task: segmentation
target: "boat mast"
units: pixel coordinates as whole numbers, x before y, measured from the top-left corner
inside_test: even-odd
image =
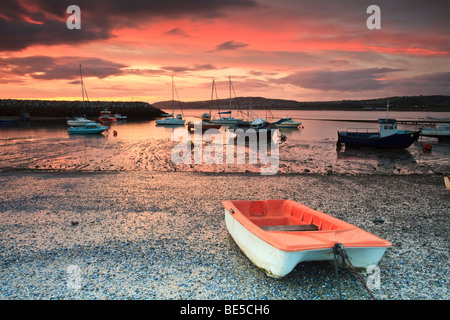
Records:
[[[80,73],[80,77],[81,89],[82,93],[83,107],[84,105],[84,87],[82,75],[82,68],[80,63],[79,67]]]
[[[231,78],[229,75],[229,84],[230,98],[230,102],[229,100],[230,104],[230,116],[229,116],[231,119],[231,110],[232,100],[231,85]]]
[[[172,105],[173,117],[175,117],[174,108],[174,87],[173,74],[172,77]]]
[[[80,78],[82,94],[83,106],[83,112],[85,112],[85,96],[90,108],[91,115],[94,116],[92,108],[89,102],[89,100],[86,89],[85,88],[82,75],[82,67],[80,63],[79,67],[80,71]]]
[[[388,120],[389,105],[389,99],[388,97],[386,112],[386,120]]]

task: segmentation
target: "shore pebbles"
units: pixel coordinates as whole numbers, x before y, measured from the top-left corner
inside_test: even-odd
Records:
[[[449,258],[448,244],[449,232],[447,220],[450,206],[450,196],[440,175],[363,175],[357,176],[301,174],[266,176],[255,174],[234,174],[161,172],[59,172],[5,171],[0,173],[0,300],[64,299],[207,300],[329,300],[338,298],[334,266],[329,263],[301,263],[283,279],[274,279],[265,275],[242,253],[226,230],[221,201],[233,199],[291,199],[346,221],[388,240],[394,245],[386,251],[379,264],[379,286],[371,291],[376,299],[397,300],[448,300]],[[353,272],[340,270],[341,298],[350,300],[371,299]],[[365,282],[370,275],[361,274]]]

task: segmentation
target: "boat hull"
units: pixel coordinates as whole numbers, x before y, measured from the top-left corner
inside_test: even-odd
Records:
[[[219,129],[223,126],[220,124],[214,124],[210,122],[206,122],[196,123],[189,122],[187,125],[188,130],[191,131],[196,130],[194,129],[199,128],[203,131],[205,131],[209,129]]]
[[[299,126],[303,123],[292,120],[292,118],[282,118],[284,119],[280,119],[280,120],[273,123],[277,128],[299,128]]]
[[[276,127],[279,128],[300,128],[298,127],[302,124],[300,123],[283,123],[279,124],[275,124]]]
[[[234,204],[239,201],[224,201],[226,225],[229,233],[239,247],[252,262],[269,276],[277,278],[281,278],[291,272],[298,263],[309,261],[334,261],[333,247],[337,243],[341,243],[344,247],[354,268],[364,269],[377,264],[391,244],[388,242],[352,225],[328,216],[330,224],[342,225],[335,230],[301,231],[265,231],[244,217]],[[282,216],[267,217],[266,224],[271,219],[279,220]],[[323,220],[326,215],[318,212],[318,217]],[[267,200],[268,202],[265,206],[273,206],[269,202],[278,200]],[[303,206],[304,210],[315,211]],[[289,203],[283,207],[289,207]],[[321,221],[321,225],[326,223]]]
[[[436,128],[422,128],[421,132],[421,136],[437,138],[440,140],[444,140],[445,141],[450,140],[450,125],[441,125],[440,127]]]
[[[95,123],[95,122],[88,120],[68,120],[67,123],[70,126],[74,127],[76,126],[83,127],[87,124]]]
[[[68,131],[69,134],[100,134],[106,130],[109,129],[107,128],[109,127],[96,125],[97,126],[92,125],[88,125],[84,127],[70,127]]]
[[[342,131],[338,131],[338,142],[343,143],[347,146],[352,147],[365,147],[386,148],[401,149],[405,149],[412,145],[416,141],[418,140],[421,131],[400,133],[393,134],[389,136],[384,137],[380,137],[379,134],[361,133],[357,133]]]
[[[237,141],[247,141],[247,140],[251,141],[254,136],[257,140],[261,142],[265,141],[270,142],[271,140],[275,141],[278,137],[278,131],[275,125],[271,123],[267,123],[264,127],[256,128],[251,127],[250,123],[244,121],[233,125],[229,127],[229,131],[233,133],[232,138]]]
[[[155,121],[157,125],[167,125],[180,126],[184,126],[185,124],[185,120],[173,119],[166,118],[164,119]]]
[[[243,119],[227,118],[221,118],[219,119],[215,119],[211,120],[214,124],[227,125],[232,125],[243,122]]]
[[[298,251],[285,251],[272,246],[249,231],[244,226],[234,219],[230,213],[225,208],[225,220],[228,231],[233,239],[246,256],[260,269],[266,274],[271,277],[278,278],[282,278],[291,272],[297,264],[304,262],[319,261],[334,261],[334,257],[332,247],[323,249],[306,250]],[[367,269],[370,265],[376,265],[385,253],[386,248],[374,247],[355,248],[344,247],[352,263],[355,268]]]

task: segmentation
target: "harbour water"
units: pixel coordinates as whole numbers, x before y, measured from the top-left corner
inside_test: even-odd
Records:
[[[183,127],[157,126],[154,121],[132,121],[113,123],[107,133],[99,135],[71,135],[67,133],[68,126],[65,119],[35,120],[29,122],[0,127],[0,169],[16,169],[75,171],[182,171],[205,172],[260,172],[261,165],[247,162],[243,164],[186,164],[176,165],[171,158],[171,151],[178,142],[172,139],[173,133]],[[266,111],[258,110],[253,112],[262,117],[267,117],[269,121],[288,116],[303,122],[299,129],[281,129],[280,133],[285,135],[287,139],[279,144],[279,173],[360,174],[419,174],[448,173],[450,166],[450,143],[440,142],[433,138],[421,138],[407,149],[390,151],[365,149],[357,150],[336,150],[337,131],[349,128],[377,128],[376,119],[386,117],[386,111],[311,111],[283,110],[273,111],[268,115]],[[450,113],[404,112],[390,112],[389,117],[405,120],[422,119],[429,117],[448,118]],[[209,110],[182,110],[186,121],[197,121],[200,115]],[[433,147],[431,152],[423,152],[425,142]],[[221,127],[221,132],[225,133],[225,127]],[[419,129],[411,126],[405,129]],[[204,142],[203,147],[209,144]]]

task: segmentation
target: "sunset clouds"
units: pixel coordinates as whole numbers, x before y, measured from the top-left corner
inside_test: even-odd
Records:
[[[218,0],[176,0],[156,1],[134,0],[123,1],[98,0],[94,1],[80,0],[1,0],[0,6],[0,94],[2,98],[79,99],[79,63],[83,66],[86,86],[92,100],[139,100],[154,102],[171,98],[170,79],[174,75],[181,100],[207,100],[212,79],[216,79],[221,97],[227,95],[226,79],[231,75],[237,95],[300,100],[333,100],[384,97],[388,90],[390,95],[434,94],[450,94],[450,88],[444,86],[450,78],[450,26],[448,22],[449,1],[374,1]],[[381,30],[370,30],[366,28],[367,6],[376,3],[381,9]],[[70,30],[66,27],[67,7],[76,3],[81,9],[81,30]]]

